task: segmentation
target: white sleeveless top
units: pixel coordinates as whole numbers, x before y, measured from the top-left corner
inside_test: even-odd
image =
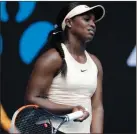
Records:
[[[97,86],[97,74],[98,72],[96,64],[94,62],[87,52],[86,50],[85,53],[87,59],[86,63],[82,64],[76,61],[69,52],[65,45],[63,43],[61,44],[64,51],[66,63],[67,63],[67,70],[66,79],[61,76],[61,73],[60,73],[54,78],[48,94],[48,97],[50,101],[60,104],[70,105],[75,106],[80,105],[88,109],[90,115],[87,119],[82,122],[77,122],[71,121],[64,124],[63,124],[59,130],[65,133],[90,133],[90,126],[92,119],[92,115],[91,98],[95,91]],[[53,121],[54,126],[59,125],[58,122],[58,121]]]

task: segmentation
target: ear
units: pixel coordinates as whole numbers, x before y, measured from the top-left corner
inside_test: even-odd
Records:
[[[71,28],[72,24],[72,20],[70,19],[66,19],[65,22],[67,27],[70,28]]]

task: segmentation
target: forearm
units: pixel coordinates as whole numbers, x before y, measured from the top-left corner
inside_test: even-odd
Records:
[[[103,133],[103,129],[104,117],[104,111],[102,107],[100,108],[98,108],[94,110],[93,108],[92,113],[92,117],[91,130],[91,134],[98,133]]]
[[[28,101],[29,103],[38,105],[39,106],[48,110],[49,111],[53,112],[51,113],[60,114],[64,114],[71,113],[73,108],[73,106],[66,105],[60,104],[55,103],[49,100],[50,99],[46,99],[39,97],[34,97],[30,99],[28,99]]]

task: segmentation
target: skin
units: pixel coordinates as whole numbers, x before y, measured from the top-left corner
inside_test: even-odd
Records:
[[[54,49],[50,49],[50,50],[43,54],[37,61],[32,72],[28,85],[26,93],[26,100],[29,102],[27,103],[36,104],[40,106],[40,107],[45,108],[53,113],[58,114],[65,114],[73,112],[80,110],[82,110],[85,114],[84,115],[83,117],[78,120],[81,121],[82,121],[88,117],[89,115],[87,112],[85,113],[85,109],[84,108],[80,106],[75,106],[77,107],[67,105],[57,104],[47,99],[42,98],[45,97],[46,97],[48,93],[50,85],[51,85],[54,77],[54,74],[60,69],[62,64],[62,60],[58,52]]]
[[[92,40],[96,30],[96,27],[94,22],[95,18],[95,16],[89,12],[89,13],[84,14],[76,17],[74,19],[66,20],[67,25],[69,28],[70,29],[69,34],[68,41],[66,41],[67,47],[69,51],[75,59],[76,60],[81,63],[85,63],[86,61],[86,57],[84,53],[85,48],[86,46],[86,42],[87,42]],[[89,54],[92,59],[95,63],[98,69],[97,86],[96,92],[94,94],[91,99],[92,109],[92,114],[93,118],[91,124],[91,133],[103,133],[103,129],[104,111],[102,101],[102,85],[103,75],[103,71],[101,63],[98,58],[94,55]],[[92,29],[93,30],[92,35],[88,30],[88,29]],[[72,28],[73,27],[75,28]]]
[[[97,66],[98,70],[97,84],[97,88],[94,94],[91,98],[92,112],[92,116],[91,129],[91,133],[103,133],[103,129],[104,117],[104,113],[102,98],[102,85],[103,75],[103,71],[102,66],[99,60],[96,56],[90,54],[91,57]]]
[[[50,50],[44,53],[37,61],[35,65],[27,88],[26,97],[29,103],[33,103],[38,105],[49,110],[54,113],[54,112],[60,114],[64,113],[68,113],[76,111],[81,110],[85,113],[84,114],[81,118],[77,119],[77,121],[82,121],[89,117],[89,113],[81,106],[77,106],[75,107],[66,105],[58,104],[52,102],[47,99],[43,99],[42,97],[47,96],[49,89],[49,88],[52,83],[54,76],[54,75],[60,68],[62,64],[62,60],[60,56],[56,50],[54,49],[50,49]],[[95,18],[93,14],[89,12],[86,13],[70,19],[66,19],[65,23],[66,21],[67,27],[66,25],[67,31],[67,40],[64,41],[68,50],[70,53],[74,58],[74,59],[80,63],[85,63],[86,61],[86,57],[84,51],[85,51],[86,43],[92,40],[94,36],[95,30],[96,32],[96,27],[94,22]],[[97,89],[91,99],[93,109],[92,110],[93,115],[93,119],[91,123],[91,133],[103,133],[103,115],[102,94],[102,78],[103,74],[102,67],[100,62],[95,56],[90,54],[91,57],[94,61],[97,66],[98,70],[97,87]],[[91,29],[91,31],[88,30]],[[43,96],[41,97],[38,96]]]
[[[92,40],[96,30],[96,27],[94,22],[95,18],[95,16],[89,12],[84,14],[83,14],[76,17],[75,18],[66,20],[66,23],[69,29],[71,29],[67,32],[69,32],[68,41],[66,41],[67,47],[69,51],[75,59],[76,60],[81,63],[85,63],[86,61],[86,57],[84,53],[85,48],[86,46],[86,42],[90,41]],[[92,109],[92,114],[93,118],[91,124],[91,133],[103,133],[103,129],[104,111],[102,101],[102,89],[103,71],[102,66],[99,60],[96,56],[90,54],[90,56],[95,63],[98,69],[97,86],[97,88],[94,94],[91,99]],[[91,34],[88,30],[88,29],[92,29],[93,32]]]

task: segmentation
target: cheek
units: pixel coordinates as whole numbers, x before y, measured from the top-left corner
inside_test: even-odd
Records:
[[[81,21],[82,22],[78,22],[76,26],[77,26],[82,29],[84,29],[88,26],[87,25],[85,22]]]
[[[74,24],[76,25],[74,26],[76,30],[80,33],[84,33],[84,32],[87,28],[86,29],[87,25],[85,22],[80,21]]]

